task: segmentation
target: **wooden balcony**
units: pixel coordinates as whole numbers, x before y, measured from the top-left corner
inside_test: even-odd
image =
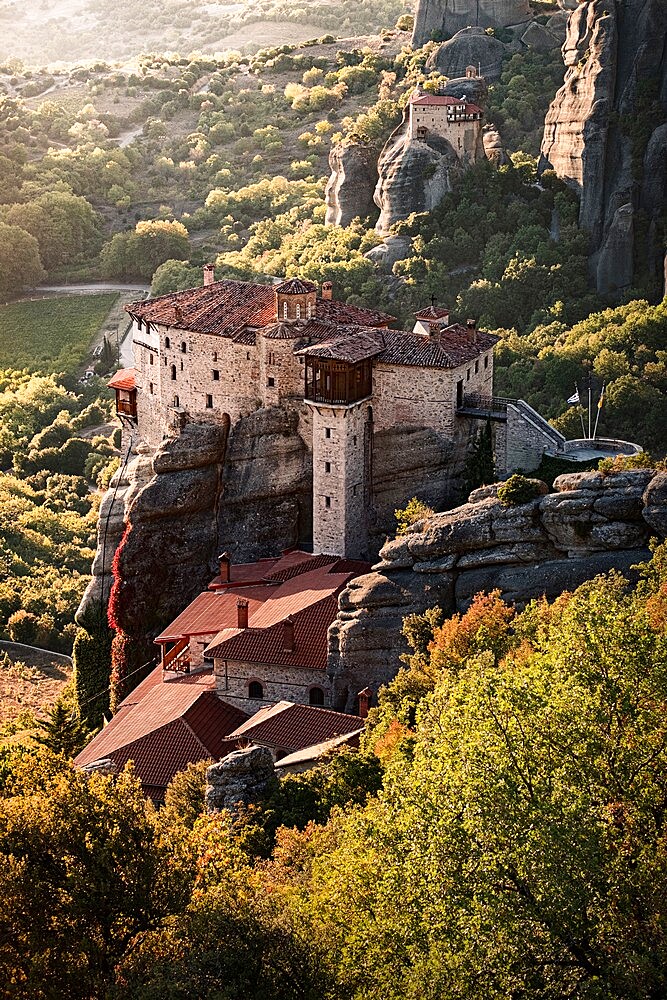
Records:
[[[136,420],[137,416],[137,394],[136,389],[128,390],[120,389],[116,389],[116,414],[119,416],[125,416],[130,418]]]
[[[305,365],[305,399],[315,402],[333,405],[350,405],[370,396],[372,392],[372,366],[370,361],[366,360],[355,364],[346,362],[326,360],[308,356]]]

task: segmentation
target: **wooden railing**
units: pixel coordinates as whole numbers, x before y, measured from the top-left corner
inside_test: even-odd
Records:
[[[185,638],[178,641],[163,657],[161,663],[162,669],[178,672],[189,672],[190,668],[189,643],[189,639]]]

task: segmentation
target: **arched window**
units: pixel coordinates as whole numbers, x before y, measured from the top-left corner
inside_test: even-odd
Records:
[[[283,303],[283,318],[286,319],[288,318],[288,304],[286,300],[284,300]]]
[[[309,301],[307,304],[307,317],[308,319],[312,318],[312,302]]]
[[[165,348],[170,348],[170,339],[167,335],[167,337],[165,337]]]
[[[171,367],[171,380],[176,380],[177,376],[177,372],[176,365],[172,364]]]
[[[301,305],[297,303],[296,308],[296,318],[299,319],[301,318]]]
[[[187,351],[187,343],[183,341],[182,343],[181,341],[181,345],[180,349],[182,353],[186,353]]]
[[[248,686],[248,697],[252,699],[263,699],[263,687],[261,683],[257,681],[251,681]]]
[[[173,404],[174,408],[178,408],[180,407],[180,403],[178,395],[173,396]]]
[[[312,687],[309,692],[309,704],[312,706],[324,706],[324,693],[322,689],[318,687]]]

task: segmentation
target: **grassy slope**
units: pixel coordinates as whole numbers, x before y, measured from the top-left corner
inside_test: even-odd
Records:
[[[0,368],[27,368],[34,371],[72,373],[83,363],[91,343],[118,297],[116,292],[86,296],[70,296],[12,303],[0,307]]]

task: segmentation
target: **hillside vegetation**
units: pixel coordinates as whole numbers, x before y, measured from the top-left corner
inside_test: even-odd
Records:
[[[0,942],[2,979],[33,998],[162,998],[241,996],[264,1000],[402,1000],[413,997],[549,1000],[644,1000],[666,991],[664,813],[667,754],[667,553],[659,548],[634,592],[617,573],[598,578],[551,604],[538,600],[519,614],[493,594],[480,595],[466,614],[445,621],[436,608],[405,625],[415,653],[381,698],[360,756],[343,752],[308,774],[291,776],[263,803],[232,820],[228,813],[200,817],[202,766],[176,778],[159,813],[145,801],[129,766],[118,779],[96,775],[89,779],[46,751],[4,748],[0,789],[0,920],[7,931]]]

